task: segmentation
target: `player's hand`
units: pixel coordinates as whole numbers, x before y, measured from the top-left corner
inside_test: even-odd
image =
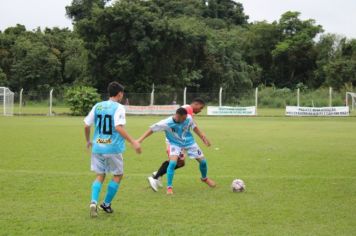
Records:
[[[210,145],[211,147],[211,143],[210,142],[205,135],[202,135],[202,140],[205,145],[209,147]]]
[[[132,146],[138,155],[139,154],[142,152],[140,143],[136,140],[135,139],[132,143]]]
[[[88,150],[91,149],[92,145],[92,142],[88,141],[86,145],[86,147]]]

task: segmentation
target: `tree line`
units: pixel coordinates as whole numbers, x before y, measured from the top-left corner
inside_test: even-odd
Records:
[[[216,91],[221,85],[227,93],[234,93],[258,86],[271,86],[279,88],[287,88],[316,89],[327,86],[342,89],[356,84],[356,40],[333,34],[325,34],[322,27],[312,19],[302,20],[299,12],[287,11],[275,22],[250,22],[241,3],[229,0],[122,0],[118,1],[98,0],[72,0],[72,4],[66,7],[67,16],[73,20],[74,30],[55,28],[28,30],[22,25],[6,28],[0,35],[0,86],[7,86],[16,91],[22,88],[28,91],[46,91],[50,88],[64,89],[76,85],[90,85],[103,92],[108,82],[115,80],[122,82],[130,92],[148,92],[154,82],[158,91],[173,91],[187,87],[193,92],[208,91]]]

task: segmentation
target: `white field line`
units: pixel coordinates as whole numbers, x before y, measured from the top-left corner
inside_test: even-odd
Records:
[[[95,174],[90,171],[85,172],[55,171],[31,170],[16,170],[0,169],[0,174],[22,174],[37,175],[70,176],[91,176]],[[356,179],[356,176],[318,176],[314,175],[284,176],[265,176],[244,175],[239,177],[254,179],[324,179],[328,180],[333,179]],[[140,177],[144,178],[149,176],[149,173],[128,173],[123,175],[127,178],[132,177]],[[184,173],[180,174],[178,170],[178,174],[180,177],[187,178],[195,177],[199,175],[198,171],[192,174],[186,174]],[[213,175],[214,178],[236,178],[236,175]]]

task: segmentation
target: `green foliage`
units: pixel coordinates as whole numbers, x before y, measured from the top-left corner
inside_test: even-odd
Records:
[[[14,82],[10,85],[19,88],[23,88],[27,91],[32,90],[40,91],[47,90],[51,85],[60,84],[62,83],[60,75],[61,64],[59,60],[49,47],[47,47],[39,41],[32,41],[25,36],[20,36],[16,41],[12,49],[12,55],[16,58],[16,62],[11,66],[11,75]]]
[[[352,60],[340,59],[336,59],[336,60],[329,62],[324,68],[324,69],[326,73],[326,82],[331,86],[337,89],[339,89],[345,84],[350,82],[354,84],[356,83],[356,61]]]
[[[2,34],[0,31],[0,68],[6,76],[7,86],[16,91],[22,88],[28,93],[34,92],[39,93],[48,93],[49,88],[61,88],[66,85],[70,85],[74,83],[87,83],[91,84],[90,77],[87,68],[87,53],[83,45],[83,41],[78,38],[76,34],[66,29],[55,28],[51,29],[46,28],[43,32],[39,28],[35,31],[26,31],[25,27],[20,24],[15,27],[11,27],[7,29]]]
[[[243,25],[247,24],[247,22],[248,16],[245,15],[244,10],[242,4],[235,1],[229,0],[206,0],[206,6],[204,9],[203,16],[206,17],[220,19],[227,23],[229,25]]]
[[[174,88],[181,88],[188,86],[194,90],[209,90],[222,85],[227,88],[252,87],[250,73],[256,75],[254,66],[246,65],[239,50],[239,30],[238,25],[246,24],[247,17],[243,14],[242,6],[232,1],[210,1],[207,5],[200,1],[118,1],[105,8],[93,8],[91,16],[84,19],[73,18],[76,22],[77,31],[84,41],[89,53],[89,65],[97,87],[102,90],[109,81],[118,78],[125,85],[129,91],[148,91],[153,82],[158,90],[166,87],[161,85],[168,85]],[[219,29],[208,27],[212,19],[224,22]]]
[[[5,87],[8,86],[8,82],[6,76],[6,75],[0,67],[0,85],[1,87]]]
[[[333,35],[320,35],[324,30],[313,19],[301,20],[299,12],[288,11],[281,16],[279,20],[271,23],[265,21],[249,23],[242,4],[231,0],[123,0],[119,1],[99,0],[72,0],[72,4],[66,7],[67,14],[74,22],[74,32],[67,29],[51,28],[29,31],[22,25],[6,28],[0,35],[0,81],[16,92],[22,88],[29,92],[48,92],[49,88],[60,89],[67,86],[80,85],[90,85],[103,92],[109,82],[119,80],[129,92],[148,92],[154,82],[157,92],[188,87],[189,92],[214,91],[221,86],[230,94],[262,85],[293,89],[302,84],[311,89],[317,89],[324,86],[332,86],[336,89],[342,89],[346,83],[356,86],[355,70],[356,58],[356,41]]]
[[[97,92],[95,88],[83,86],[77,86],[79,87],[74,87],[70,88],[66,91],[65,98],[66,102],[70,107],[70,109],[72,113],[72,115],[83,115],[81,116],[88,114],[93,105],[100,101],[100,96]]]
[[[351,40],[347,40],[343,37],[337,44],[334,50],[332,51],[333,55],[329,57],[321,63],[322,67],[319,71],[321,71],[320,74],[324,75],[326,84],[333,87],[337,89],[341,89],[343,87],[347,84],[356,85],[356,39]]]
[[[300,12],[285,12],[279,21],[279,27],[281,34],[281,40],[277,43],[275,48],[272,52],[273,64],[271,68],[275,79],[274,84],[279,87],[287,87],[292,88],[299,83],[303,83],[309,86],[313,86],[313,72],[316,68],[316,64],[317,52],[314,45],[315,44],[313,40],[317,34],[322,32],[323,30],[320,25],[315,25],[315,20],[300,20],[299,18]]]

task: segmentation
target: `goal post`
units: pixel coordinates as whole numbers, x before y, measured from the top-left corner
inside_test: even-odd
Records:
[[[0,87],[0,115],[7,116],[11,116],[13,115],[14,101],[14,94],[9,88],[5,87]]]
[[[345,102],[346,104],[344,105],[348,106],[352,106],[351,107],[352,112],[355,108],[356,102],[356,93],[352,92],[346,92]],[[351,104],[349,100],[349,99],[351,99]]]

